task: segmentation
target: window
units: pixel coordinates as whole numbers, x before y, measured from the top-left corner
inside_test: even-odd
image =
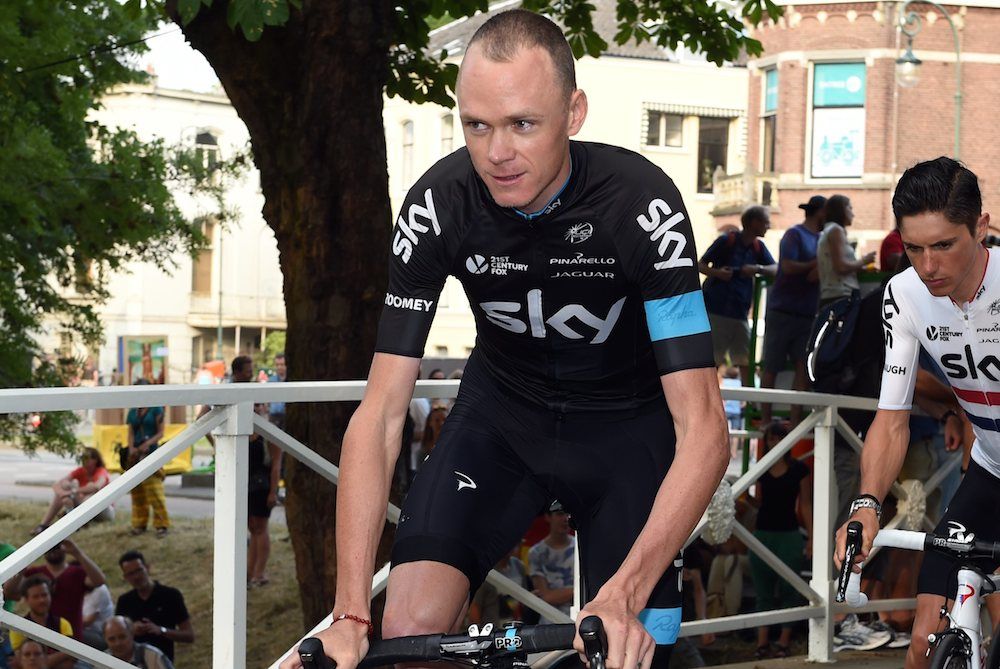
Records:
[[[202,231],[207,241],[207,247],[196,254],[192,262],[192,293],[210,294],[212,285],[213,249],[214,223],[207,221],[202,224]]]
[[[862,176],[864,163],[865,108],[866,86],[866,67],[863,62],[853,63],[815,63],[813,70],[811,157],[811,176],[815,178],[854,178]]]
[[[414,126],[413,121],[405,121],[402,125],[403,134],[402,145],[402,180],[404,188],[408,188],[412,185],[413,177]]]
[[[209,170],[214,170],[219,162],[219,150],[217,137],[209,131],[201,131],[197,133],[195,140],[195,151],[196,159],[205,167]]]
[[[763,112],[761,120],[762,130],[761,135],[762,139],[761,148],[761,162],[762,172],[766,173],[775,172],[775,147],[777,112],[778,84],[778,72],[773,68],[766,71],[764,78]]]
[[[449,351],[448,346],[435,346],[436,356],[439,357],[448,357]]]
[[[698,179],[698,193],[710,193],[713,189],[713,178],[716,168],[721,167],[724,173],[727,168],[728,140],[731,119],[714,117],[699,117]]]
[[[449,114],[441,117],[441,156],[450,154],[453,150],[454,124],[454,120],[452,115]]]
[[[682,147],[682,135],[683,115],[654,111],[647,111],[646,146]]]

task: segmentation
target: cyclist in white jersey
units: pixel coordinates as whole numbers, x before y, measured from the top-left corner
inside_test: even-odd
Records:
[[[954,521],[981,540],[1000,540],[1000,309],[1000,251],[983,246],[990,215],[983,212],[977,177],[959,162],[943,157],[913,166],[902,175],[891,204],[912,267],[889,280],[883,296],[885,359],[878,410],[865,439],[861,467],[860,496],[852,503],[850,519],[863,523],[863,546],[858,560],[866,559],[878,529],[882,502],[900,471],[909,443],[908,424],[921,346],[942,367],[976,435],[968,472],[935,532],[956,531]],[[927,667],[928,634],[940,628],[939,610],[956,590],[953,563],[936,553],[925,555],[918,584],[917,610],[905,666],[909,669]],[[837,534],[835,562],[839,566],[845,554],[846,521]],[[990,606],[995,621],[1000,607]],[[990,572],[997,564],[982,564]]]

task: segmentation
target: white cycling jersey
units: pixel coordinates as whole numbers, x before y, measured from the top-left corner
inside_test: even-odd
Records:
[[[1000,341],[1000,248],[989,249],[986,269],[979,288],[970,303],[958,306],[948,297],[933,297],[912,267],[888,281],[883,297],[882,313],[886,352],[879,403],[879,409],[898,410],[911,408],[920,346],[924,348],[944,371],[960,404],[974,428],[976,438],[971,458],[1000,479]]]

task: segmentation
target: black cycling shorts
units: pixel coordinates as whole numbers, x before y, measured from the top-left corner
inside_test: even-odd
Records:
[[[467,576],[471,593],[476,591],[500,557],[518,544],[536,516],[555,498],[561,502],[578,530],[584,599],[589,602],[619,567],[644,526],[661,483],[674,457],[676,437],[665,400],[628,412],[560,413],[528,404],[505,393],[471,365],[466,369],[459,395],[433,451],[419,471],[404,503],[392,553],[392,565],[428,559],[454,566]],[[680,569],[682,564],[679,554],[653,591],[642,619],[659,644],[674,643],[680,623],[681,590]]]
[[[955,521],[965,528],[965,534],[974,533],[977,540],[1000,541],[1000,480],[971,459],[969,467],[961,484],[948,506],[934,533],[947,536],[958,528],[949,527],[949,521]],[[957,570],[960,563],[952,557],[929,549],[925,553],[918,580],[918,593],[939,595],[948,599],[954,599],[957,586]],[[989,560],[975,560],[974,564],[988,574],[1000,566],[1000,562]]]

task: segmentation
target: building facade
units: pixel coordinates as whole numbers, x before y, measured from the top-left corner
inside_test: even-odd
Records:
[[[748,72],[743,66],[718,67],[691,53],[666,51],[650,44],[617,46],[612,39],[615,32],[615,1],[599,0],[594,16],[595,26],[611,47],[598,59],[586,57],[576,62],[577,84],[587,95],[590,110],[582,131],[575,139],[613,144],[636,151],[662,168],[676,182],[688,209],[699,250],[706,248],[716,236],[714,181],[717,173],[743,173],[746,152]],[[394,212],[398,212],[409,187],[437,160],[465,144],[458,110],[431,104],[416,105],[388,97],[384,112],[390,192]],[[475,323],[459,281],[448,278],[424,352],[428,357],[465,357],[475,343]],[[516,1],[491,5],[490,12],[442,27],[432,33],[431,52],[448,51],[450,61],[459,63],[473,32],[492,14],[519,5]]]
[[[263,201],[256,170],[252,168],[227,191],[227,205],[236,209],[236,219],[224,226],[206,222],[204,231],[210,242],[208,248],[194,258],[182,252],[167,260],[168,272],[148,263],[134,263],[109,278],[109,300],[98,308],[106,339],[97,351],[71,351],[75,356],[88,356],[104,378],[116,373],[127,384],[143,376],[170,383],[189,383],[204,362],[220,356],[228,361],[237,354],[251,354],[260,349],[267,332],[286,329],[281,273],[275,237],[261,216]],[[221,159],[248,148],[248,131],[223,93],[208,94],[158,88],[154,78],[152,84],[123,86],[106,96],[93,118],[109,128],[132,128],[142,140],[162,139],[168,146],[179,144],[197,148],[206,161]],[[193,219],[213,213],[215,204],[195,199],[185,192],[175,192],[175,200],[185,215]],[[43,337],[44,350],[66,350],[67,339],[53,323]]]
[[[986,212],[1000,200],[1000,127],[993,118],[1000,88],[1000,2],[941,2],[944,12],[926,3],[914,3],[907,9],[918,16],[919,30],[912,42],[913,52],[922,62],[917,83],[907,88],[896,83],[896,62],[908,43],[899,28],[903,2],[844,3],[807,1],[784,4],[784,16],[750,31],[764,46],[763,56],[749,60],[747,169],[716,182],[717,226],[732,222],[740,209],[753,202],[772,205],[773,237],[802,219],[797,205],[813,194],[850,196],[856,217],[848,236],[859,241],[859,252],[874,250],[893,225],[891,198],[895,183],[907,166],[943,155],[954,156],[956,104],[960,105],[960,159],[980,177]],[[955,34],[961,51],[961,99],[956,103],[957,73]]]

